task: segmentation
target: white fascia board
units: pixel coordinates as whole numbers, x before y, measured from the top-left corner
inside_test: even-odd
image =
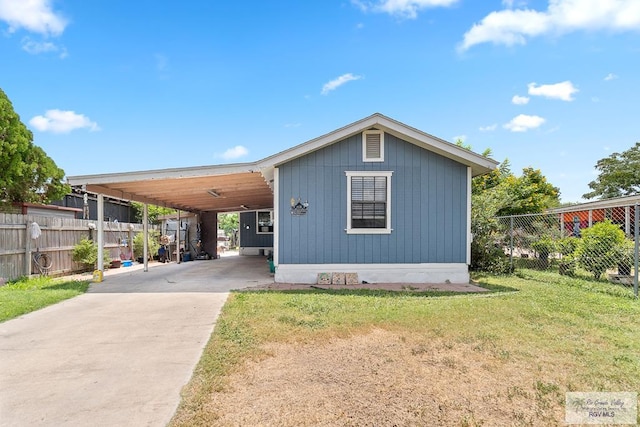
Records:
[[[179,168],[174,168],[155,170],[139,171],[118,173],[72,176],[67,178],[69,184],[73,186],[78,185],[89,185],[94,184],[98,185],[107,183],[110,184],[127,182],[148,181],[163,179],[190,178],[196,177],[226,175],[231,174],[253,172],[258,171],[258,167],[255,161],[250,163],[245,163]]]
[[[379,124],[385,132],[434,152],[472,167],[475,176],[487,173],[496,168],[499,162],[458,146],[454,144],[406,125],[384,116],[380,116]]]
[[[261,167],[277,166],[312,152],[366,130],[375,127],[397,137],[461,163],[471,167],[475,176],[487,173],[496,168],[499,162],[460,147],[456,145],[389,118],[379,113],[373,115],[334,131],[264,159],[258,162]]]
[[[264,159],[258,162],[261,167],[278,166],[289,161],[302,156],[365,130],[378,123],[379,114],[375,114],[366,118],[301,144],[271,156]]]

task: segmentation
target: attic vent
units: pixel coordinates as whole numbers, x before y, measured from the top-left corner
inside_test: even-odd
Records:
[[[384,135],[382,131],[376,130],[371,131],[365,131],[363,134],[363,162],[380,162],[384,161]]]

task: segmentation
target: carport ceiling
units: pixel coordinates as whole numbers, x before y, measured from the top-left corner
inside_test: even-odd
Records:
[[[269,173],[264,174],[253,163],[231,165],[173,169],[115,174],[93,175],[69,177],[69,183],[73,186],[84,186],[86,191],[125,200],[130,200],[193,212],[204,212],[208,211],[225,212],[273,208],[272,180]]]

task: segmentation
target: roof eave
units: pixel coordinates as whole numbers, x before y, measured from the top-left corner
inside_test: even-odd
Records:
[[[278,166],[361,132],[374,126],[386,132],[448,158],[455,160],[472,168],[472,175],[476,176],[488,173],[496,168],[499,163],[492,159],[478,154],[394,120],[379,113],[376,113],[368,117],[336,130],[266,158],[258,162],[261,169],[267,169]]]

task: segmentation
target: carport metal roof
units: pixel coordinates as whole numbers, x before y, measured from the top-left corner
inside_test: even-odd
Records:
[[[71,186],[83,186],[87,191],[125,200],[130,200],[193,212],[227,212],[273,208],[274,168],[282,164],[374,127],[425,149],[469,166],[474,177],[489,172],[497,166],[498,162],[465,149],[411,127],[378,113],[259,161],[248,163],[208,166],[68,177]]]

